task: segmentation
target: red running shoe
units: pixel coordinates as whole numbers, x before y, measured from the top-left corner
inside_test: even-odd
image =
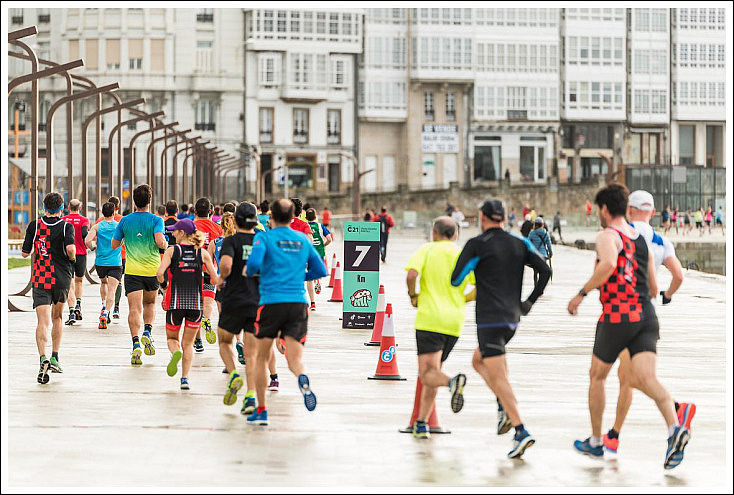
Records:
[[[608,436],[608,434],[603,434],[603,444],[605,449],[613,453],[616,453],[619,447],[619,438],[615,438],[613,439]]]
[[[696,412],[696,405],[693,403],[680,403],[677,413],[679,425],[683,426],[690,431],[691,428],[691,422]]]

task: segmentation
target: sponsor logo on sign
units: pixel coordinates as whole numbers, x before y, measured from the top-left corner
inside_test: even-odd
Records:
[[[392,361],[394,354],[389,350],[385,350],[381,355],[381,360],[386,363],[388,363]]]
[[[369,303],[372,299],[372,293],[367,289],[360,289],[353,293],[350,297],[350,301],[353,307],[368,307]]]

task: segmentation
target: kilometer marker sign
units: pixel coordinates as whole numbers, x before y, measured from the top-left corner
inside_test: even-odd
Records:
[[[377,296],[379,288],[379,246],[380,234],[378,222],[346,222],[344,230],[343,299],[343,315],[342,324],[344,329],[373,329],[377,304]]]

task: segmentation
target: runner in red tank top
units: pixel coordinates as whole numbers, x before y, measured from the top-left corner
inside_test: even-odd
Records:
[[[76,260],[74,264],[74,281],[70,288],[68,300],[69,311],[70,315],[66,324],[71,325],[76,321],[82,321],[82,315],[81,306],[83,291],[83,281],[87,266],[87,250],[84,241],[89,231],[90,225],[90,220],[81,214],[80,215],[82,204],[78,199],[72,199],[69,203],[69,214],[62,218],[74,227],[74,232],[76,252]]]
[[[210,219],[212,211],[212,204],[208,198],[201,198],[196,201],[195,209],[196,217],[194,221],[197,231],[203,234],[203,248],[208,251],[209,243],[223,235],[223,231],[221,227]],[[215,284],[212,284],[210,275],[205,268],[204,271],[203,290],[204,304],[203,317],[201,321],[201,326],[205,331],[207,342],[211,344],[216,344],[216,334],[213,329],[210,319],[215,305],[214,301],[216,288]],[[194,350],[199,353],[205,351],[201,337],[201,329],[198,330],[194,343]]]

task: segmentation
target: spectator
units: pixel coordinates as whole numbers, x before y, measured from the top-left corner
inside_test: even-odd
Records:
[[[531,219],[530,213],[527,213],[524,218],[524,222],[521,226],[520,230],[523,237],[528,237],[534,225]]]
[[[558,210],[554,217],[553,222],[553,230],[551,231],[555,232],[558,231],[559,238],[561,243],[563,243],[562,235],[561,230],[561,212],[559,211]]]
[[[380,223],[380,247],[381,259],[383,263],[386,261],[386,255],[387,245],[390,228],[395,227],[395,222],[391,215],[388,214],[385,206],[383,206],[380,214],[377,219]]]
[[[542,217],[538,217],[534,222],[534,229],[528,234],[528,239],[546,262],[553,255],[550,236],[548,234]],[[539,277],[539,272],[534,269],[534,281],[536,285]]]

